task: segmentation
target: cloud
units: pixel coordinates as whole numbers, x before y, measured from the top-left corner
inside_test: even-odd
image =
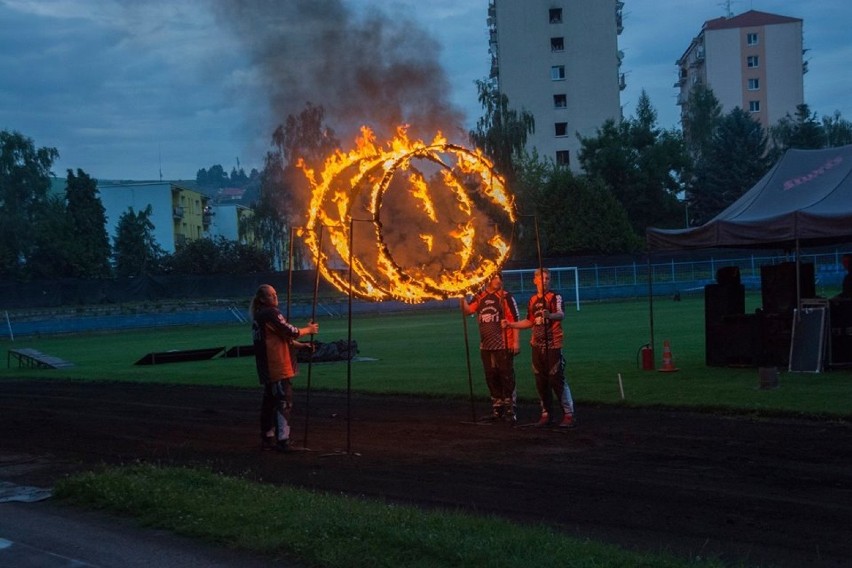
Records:
[[[200,0],[177,2],[166,0],[0,0],[0,75],[11,79],[0,82],[0,129],[21,131],[39,146],[57,147],[61,155],[55,171],[82,168],[95,177],[136,179],[167,178],[193,178],[198,169],[220,163],[227,171],[239,161],[245,167],[260,167],[274,128],[308,101],[325,105],[341,136],[366,121],[387,127],[400,119],[415,122],[424,131],[455,128],[460,139],[481,114],[473,81],[487,77],[490,64],[486,21],[488,0]],[[620,97],[626,114],[632,114],[642,88],[648,92],[663,127],[673,127],[678,121],[675,62],[706,20],[725,14],[717,0],[630,0],[625,3],[625,30],[619,39],[628,86]],[[803,18],[809,73],[804,76],[806,101],[820,116],[838,110],[851,119],[852,79],[844,70],[852,57],[845,23],[852,20],[852,4],[844,0],[825,0],[805,5],[791,0],[743,0],[732,2],[733,11],[758,10]]]

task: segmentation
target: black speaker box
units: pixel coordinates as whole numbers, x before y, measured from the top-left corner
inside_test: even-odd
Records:
[[[706,350],[705,357],[707,366],[752,366],[757,365],[759,359],[758,320],[755,314],[733,314],[724,316],[722,323],[709,326],[706,330]]]
[[[796,262],[786,262],[775,265],[767,265],[761,266],[761,292],[764,313],[772,313],[791,314],[797,306],[796,273]],[[814,267],[813,263],[800,263],[800,298],[815,298],[815,286]]]
[[[832,299],[830,305],[831,347],[831,357],[828,365],[834,367],[845,367],[852,366],[852,300],[848,299]]]
[[[745,325],[737,318],[744,318],[745,306],[745,287],[741,284],[730,285],[710,284],[705,287],[705,357],[707,366],[723,366],[733,364],[742,364],[747,357],[745,352],[752,348],[753,340],[749,325]]]
[[[724,316],[745,313],[745,289],[742,284],[730,285],[710,284],[705,286],[705,325],[717,324],[721,323]]]
[[[771,366],[785,367],[788,366],[792,331],[792,315],[772,314],[762,313],[759,318],[758,332],[759,358],[757,364],[764,367]]]
[[[720,267],[716,272],[716,282],[722,286],[738,285],[741,283],[740,270],[737,266]]]

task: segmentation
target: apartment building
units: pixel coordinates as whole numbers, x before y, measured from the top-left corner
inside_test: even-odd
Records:
[[[607,119],[621,120],[620,92],[624,87],[624,76],[620,71],[622,53],[618,50],[617,39],[622,30],[622,10],[624,3],[616,0],[490,0],[488,9],[489,49],[492,60],[490,76],[500,92],[508,97],[511,109],[528,111],[535,118],[535,132],[528,138],[527,151],[537,150],[539,156],[579,171],[577,156],[580,146],[577,134],[593,137]]]
[[[797,106],[804,103],[804,87],[803,76],[808,70],[803,58],[803,20],[795,18],[751,10],[736,16],[722,17],[705,22],[699,33],[676,63],[679,75],[675,87],[679,89],[678,100],[683,118],[689,111],[689,94],[695,85],[702,84],[711,89],[720,103],[725,114],[737,106],[751,113],[766,128],[775,124],[788,113],[794,116]]]
[[[220,237],[230,241],[234,241],[244,244],[254,244],[256,240],[253,234],[245,229],[245,222],[254,215],[254,211],[247,207],[232,203],[215,203],[207,206],[207,213],[210,220],[207,229],[207,236],[214,239]]]
[[[111,243],[114,239],[118,222],[121,216],[131,208],[137,213],[143,211],[150,205],[152,211],[150,221],[154,227],[153,235],[157,243],[165,252],[173,253],[178,245],[205,237],[213,213],[208,206],[209,197],[199,191],[171,182],[98,182],[98,190],[106,215],[106,230]]]

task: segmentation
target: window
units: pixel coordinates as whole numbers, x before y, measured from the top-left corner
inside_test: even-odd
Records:
[[[755,91],[760,89],[759,83],[759,79],[757,78],[752,78],[748,79],[748,90]]]
[[[747,56],[747,67],[750,68],[755,68],[759,67],[759,57],[755,55],[751,56]]]
[[[559,137],[563,137],[567,136],[567,132],[568,126],[567,122],[559,122],[555,124],[555,136]]]
[[[556,164],[559,165],[566,166],[570,165],[570,152],[567,150],[563,150],[559,151],[556,151]]]
[[[752,112],[759,112],[760,110],[760,101],[758,100],[753,100],[749,102],[749,111]]]
[[[555,52],[559,52],[564,51],[564,37],[552,37],[550,41],[551,47],[551,51]]]
[[[549,11],[549,20],[551,24],[557,24],[562,23],[562,8],[551,8]]]
[[[551,79],[554,81],[565,80],[565,65],[560,65],[556,66],[551,66]]]
[[[553,102],[555,108],[567,108],[567,94],[557,94],[553,96]]]
[[[748,33],[747,36],[747,45],[752,46],[758,45],[759,41],[758,34],[756,33]]]

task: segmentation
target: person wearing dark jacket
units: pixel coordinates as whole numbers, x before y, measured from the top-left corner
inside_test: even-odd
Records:
[[[249,309],[252,321],[252,333],[257,372],[259,381],[264,388],[260,414],[261,448],[265,450],[274,450],[285,452],[289,450],[290,426],[290,418],[293,402],[292,380],[298,373],[297,360],[295,350],[301,348],[311,348],[311,344],[297,341],[299,337],[319,333],[319,324],[311,321],[307,326],[300,328],[288,323],[278,308],[278,297],[275,289],[271,285],[265,284],[259,287],[251,302]]]

